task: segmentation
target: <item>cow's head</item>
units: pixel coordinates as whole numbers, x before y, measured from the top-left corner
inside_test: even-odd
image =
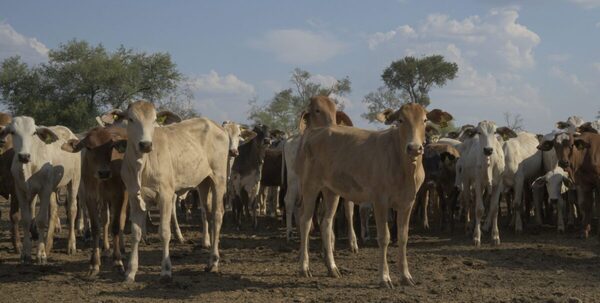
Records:
[[[131,103],[128,107],[126,111],[114,111],[113,114],[117,120],[122,119],[127,121],[127,131],[128,139],[133,146],[137,153],[147,153],[151,152],[153,148],[152,143],[155,127],[173,123],[180,122],[181,118],[175,114],[169,111],[162,111],[157,113],[153,103],[141,100]]]
[[[581,117],[577,116],[571,116],[565,121],[560,121],[555,124],[557,128],[572,134],[576,132],[577,128],[583,124],[584,124],[584,120]]]
[[[7,148],[13,147],[12,146],[12,137],[10,136],[4,136],[0,138],[0,148],[2,152]],[[11,115],[4,113],[0,112],[0,127],[3,128],[7,126],[12,122],[12,118]]]
[[[115,161],[122,159],[126,146],[127,134],[125,129],[121,127],[110,126],[108,127],[98,127],[91,129],[81,140],[75,139],[71,139],[60,147],[67,152],[78,152],[85,148],[88,151],[84,154],[87,159],[86,164],[92,166],[88,168],[93,172],[95,177],[101,180],[112,178],[111,164]]]
[[[353,126],[351,119],[342,111],[337,111],[335,103],[328,97],[324,96],[316,96],[311,98],[307,110],[302,112],[299,123],[299,129],[300,133],[303,133],[305,129],[309,128],[330,126],[336,124],[338,125]]]
[[[532,187],[540,188],[545,186],[548,194],[549,200],[554,203],[561,199],[561,195],[573,186],[573,181],[563,169],[557,166],[553,171],[550,171],[543,176],[538,177],[532,184]]]
[[[387,124],[396,124],[401,138],[406,142],[403,148],[409,156],[415,158],[423,154],[424,148],[426,126],[428,122],[443,125],[452,120],[453,116],[444,111],[437,109],[427,112],[421,105],[414,103],[403,104],[399,110],[395,111],[389,109],[375,116],[378,120]]]
[[[566,133],[558,133],[553,141],[553,145],[558,161],[559,166],[564,169],[568,169],[570,164],[570,159],[573,154],[574,150],[574,138],[572,134]]]
[[[1,127],[0,134],[0,139],[4,141],[7,135],[12,135],[13,147],[18,161],[22,163],[30,163],[34,144],[44,143],[45,144],[51,144],[59,139],[58,135],[48,128],[41,126],[37,126],[33,118],[24,116],[15,117],[10,124],[4,127]]]
[[[579,133],[586,133],[584,132],[594,133],[598,134],[600,129],[600,120],[596,121],[590,122],[586,122],[582,124],[578,127],[577,128],[576,132]]]
[[[481,148],[481,153],[486,157],[490,157],[494,152],[494,148],[499,148],[499,139],[509,140],[508,139],[517,137],[517,134],[509,128],[503,127],[498,128],[494,122],[486,120],[479,122],[478,126],[474,128],[470,128],[466,130],[465,134],[470,137],[478,135]]]
[[[238,147],[248,142],[254,138],[257,134],[246,127],[230,121],[225,121],[222,125],[229,137],[229,157],[235,157],[239,155]]]

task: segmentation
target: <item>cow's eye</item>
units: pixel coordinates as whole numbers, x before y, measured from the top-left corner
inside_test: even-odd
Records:
[[[128,118],[129,123],[130,122],[133,122],[133,119],[132,118]]]
[[[428,119],[424,119],[424,123],[427,123],[428,121]]]
[[[32,135],[35,136],[37,135],[37,131],[34,131]]]

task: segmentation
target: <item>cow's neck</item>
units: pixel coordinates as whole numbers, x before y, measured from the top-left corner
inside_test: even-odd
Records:
[[[414,187],[415,193],[421,185],[424,179],[424,172],[422,162],[422,156],[414,157],[407,154],[406,150],[407,142],[406,137],[402,136],[399,128],[393,130],[383,134],[383,136],[390,136],[389,140],[383,140],[388,142],[392,141],[390,155],[394,155],[393,159],[398,162],[389,167],[397,167],[401,174],[400,178],[404,180],[408,180],[410,179],[414,181]]]

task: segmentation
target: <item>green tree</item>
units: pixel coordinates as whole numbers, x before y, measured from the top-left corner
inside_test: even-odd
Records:
[[[430,104],[429,90],[434,86],[441,87],[445,85],[447,81],[455,78],[458,71],[458,64],[445,61],[443,56],[439,55],[432,55],[425,57],[419,58],[408,56],[393,62],[384,70],[381,77],[385,85],[377,90],[366,95],[363,101],[368,107],[368,111],[361,116],[371,122],[376,122],[375,115],[387,108],[397,108],[404,103],[418,103],[426,107]]]
[[[84,41],[72,40],[49,52],[49,62],[37,66],[29,67],[17,57],[8,58],[1,63],[0,82],[1,101],[13,115],[26,115],[34,117],[39,125],[64,125],[75,131],[81,131],[95,125],[94,118],[102,112],[111,108],[122,108],[132,100],[142,98],[153,102],[157,102],[173,94],[182,77],[177,70],[168,53],[153,53],[137,52],[122,46],[113,52],[107,51],[101,44],[93,46]]]
[[[301,113],[307,106],[310,98],[317,95],[326,95],[331,97],[339,108],[343,110],[343,104],[335,97],[341,97],[348,94],[351,90],[351,83],[348,77],[342,79],[338,79],[332,86],[326,86],[312,81],[310,72],[295,68],[290,79],[292,87],[278,92],[268,101],[262,105],[258,104],[257,99],[250,100],[251,108],[249,112],[249,119],[257,123],[261,123],[288,133],[292,133],[297,129],[299,117]]]

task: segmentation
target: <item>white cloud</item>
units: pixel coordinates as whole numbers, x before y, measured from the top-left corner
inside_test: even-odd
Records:
[[[536,124],[540,115],[551,116],[544,105],[538,88],[526,82],[520,72],[535,67],[534,50],[541,41],[540,37],[533,31],[518,22],[518,9],[514,8],[492,9],[487,14],[471,16],[461,19],[455,19],[445,14],[432,14],[415,26],[407,25],[414,29],[414,34],[409,37],[401,37],[397,34],[388,39],[378,39],[374,49],[372,40],[366,39],[370,49],[384,53],[387,51],[396,60],[400,54],[417,56],[440,54],[444,56],[446,60],[457,63],[459,70],[456,78],[448,83],[443,89],[432,89],[431,96],[434,106],[461,113],[462,118],[456,123],[474,123],[479,122],[465,117],[503,121],[502,113],[518,111],[528,121]]]
[[[549,54],[547,57],[548,60],[554,62],[564,62],[568,61],[571,57],[569,54],[555,53],[557,54]]]
[[[19,33],[9,24],[5,22],[0,22],[0,59],[4,59],[12,56],[19,55],[25,62],[32,63],[39,63],[47,60],[47,56],[49,49],[42,43],[35,38],[27,37]]]
[[[334,76],[328,75],[315,74],[310,77],[309,81],[310,81],[314,83],[319,84],[325,87],[331,87],[338,83],[338,81]]]
[[[344,44],[331,35],[326,33],[295,29],[284,29],[280,30],[273,30],[268,32],[262,37],[251,42],[254,47],[274,54],[279,61],[291,64],[307,64],[323,62],[332,58],[342,52],[344,48]]]
[[[248,103],[256,94],[254,86],[239,79],[236,75],[230,74],[222,76],[212,69],[208,74],[190,77],[187,84],[194,94],[194,107],[205,116],[218,122],[225,120],[230,120],[244,122],[246,121],[247,113],[249,107]]]
[[[414,29],[407,25],[402,25],[395,29],[387,32],[377,32],[373,34],[368,37],[368,41],[369,49],[373,50],[376,49],[379,44],[386,42],[391,40],[398,35],[402,37],[416,37],[417,35]]]
[[[570,2],[578,5],[586,9],[590,9],[598,7],[600,7],[600,0],[567,0]]]
[[[570,85],[571,85],[575,88],[583,91],[586,92],[588,91],[588,85],[580,80],[578,76],[574,74],[563,71],[560,67],[556,66],[552,66],[550,70],[550,74],[555,77]]]
[[[253,86],[241,80],[236,75],[230,74],[221,77],[216,71],[212,70],[207,74],[190,78],[189,83],[192,90],[200,93],[219,94],[249,95],[254,94],[255,90]]]

